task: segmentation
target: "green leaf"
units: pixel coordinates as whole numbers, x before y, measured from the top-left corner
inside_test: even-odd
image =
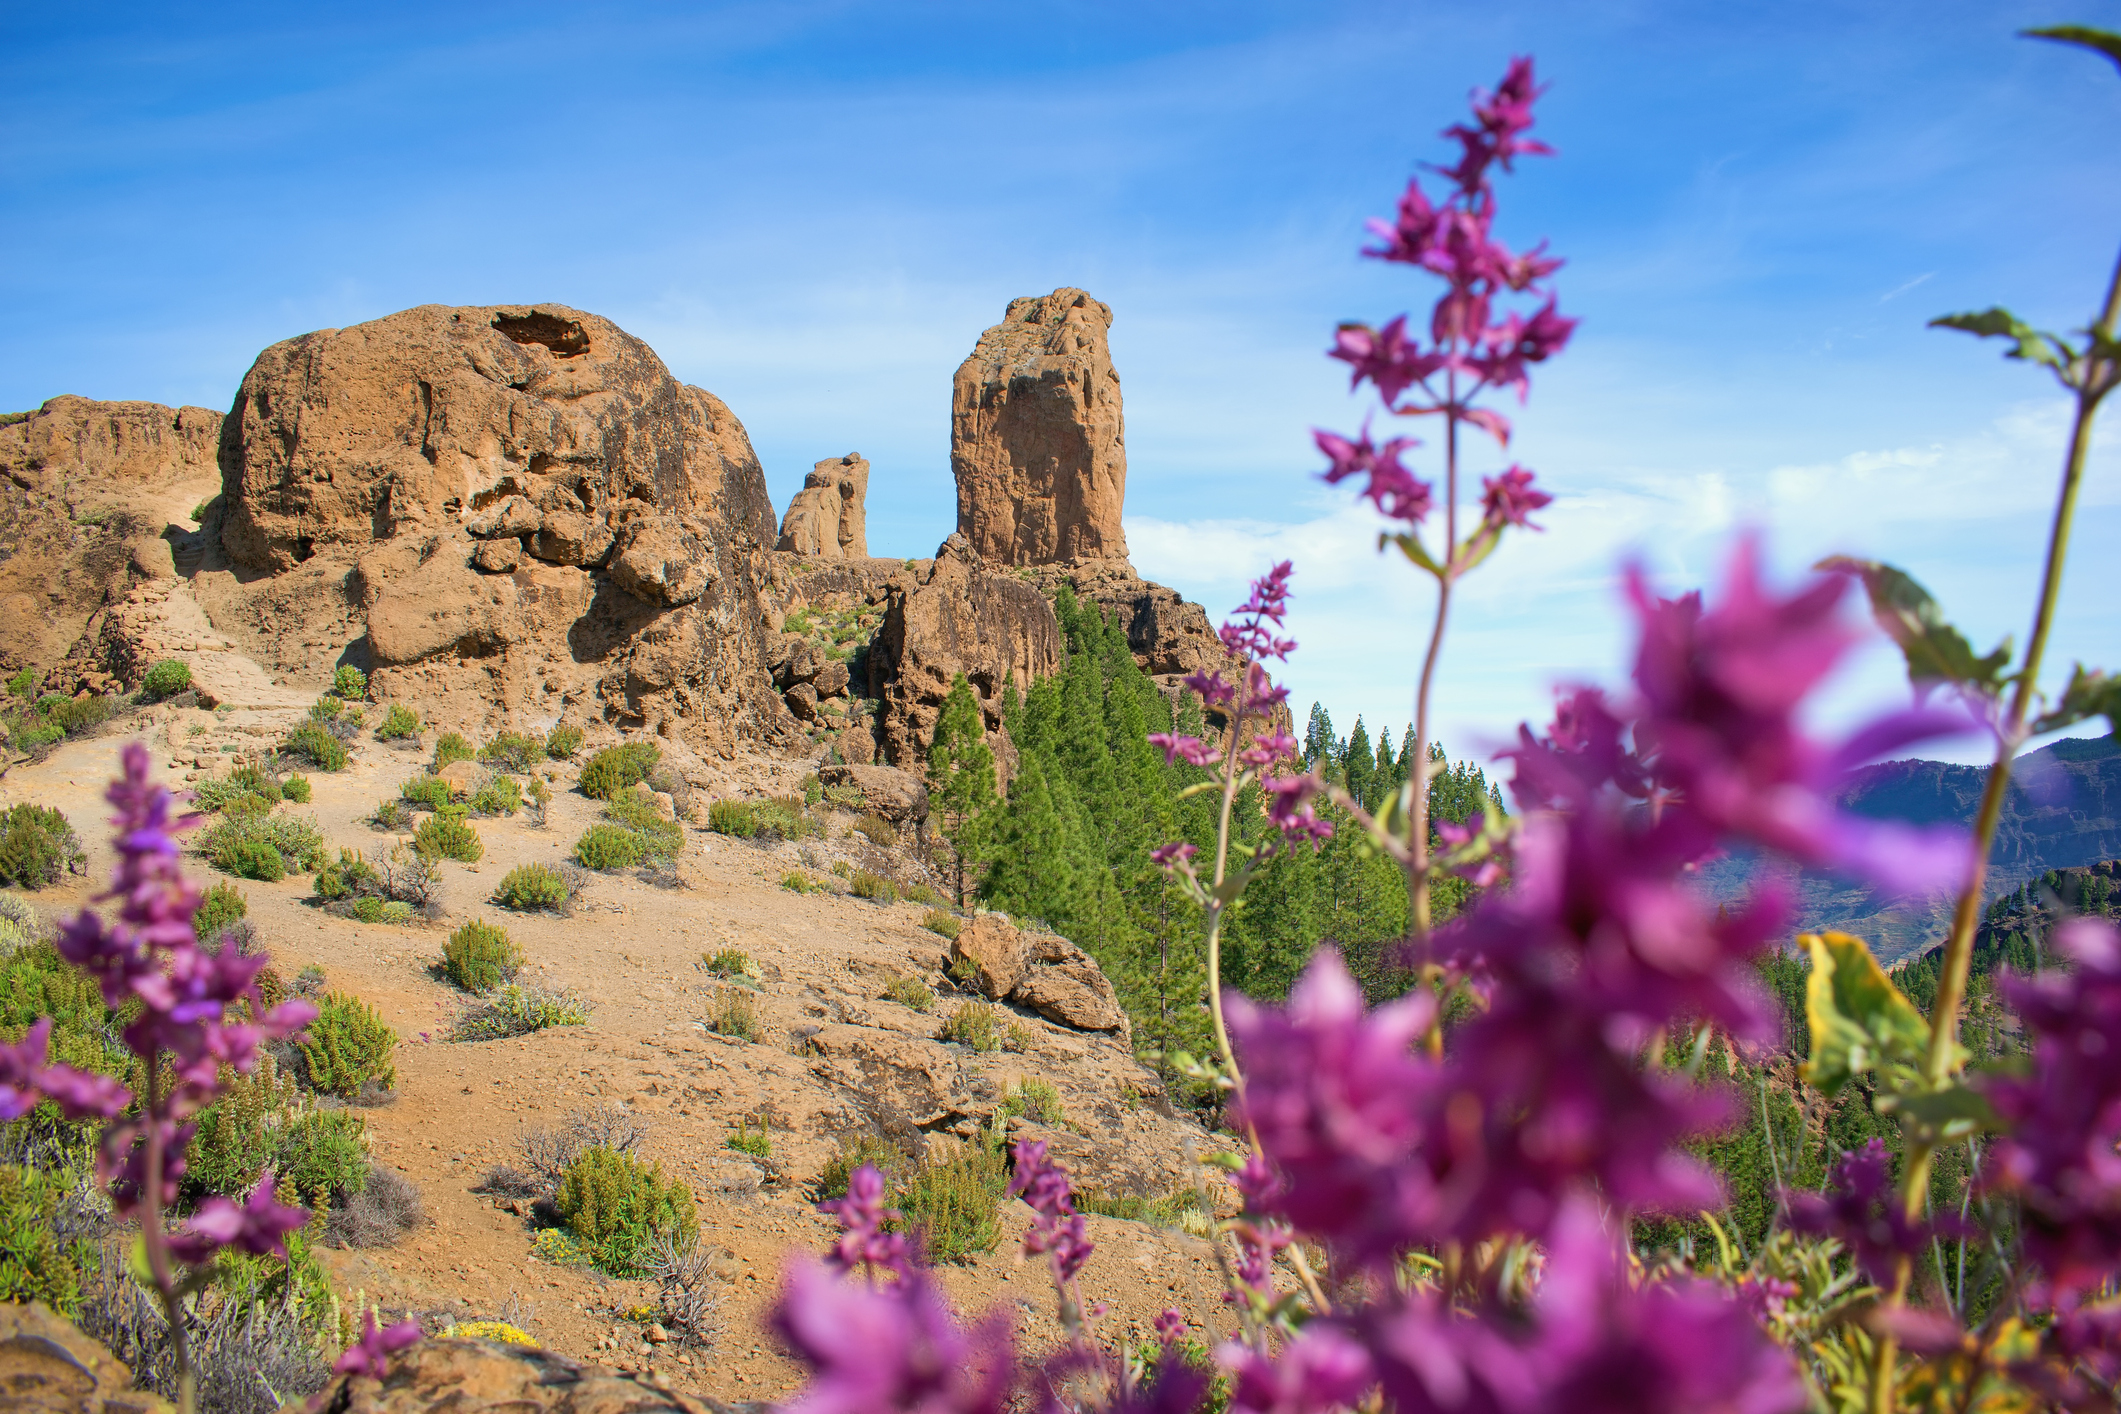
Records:
[[[1380,551],[1387,542],[1396,545],[1409,560],[1418,566],[1441,578],[1444,572],[1412,533],[1391,534],[1381,533],[1379,539]]]
[[[2094,716],[2105,716],[2114,732],[2121,733],[2121,678],[2112,677],[2100,670],[2088,670],[2080,663],[2075,666],[2071,680],[2061,699],[2052,710],[2035,719],[2030,730],[2036,735],[2058,730]]]
[[[1851,1078],[1883,1065],[1904,1068],[1920,1066],[1929,1041],[1929,1024],[1879,967],[1862,940],[1839,932],[1805,935],[1798,940],[1809,949],[1813,964],[1807,991],[1807,1010],[1812,1036],[1812,1052],[1803,1069],[1805,1080],[1829,1096],[1836,1095]]]
[[[2046,39],[2079,46],[2103,54],[2121,68],[2121,34],[2075,25],[2061,25],[2020,30],[2020,36]]]
[[[1963,1085],[1954,1083],[1939,1089],[1879,1096],[1875,1105],[1880,1113],[1896,1114],[1915,1136],[1929,1143],[1954,1142],[1999,1127],[2000,1121],[1984,1097]]]
[[[2012,641],[2007,638],[1986,656],[1977,658],[1965,637],[1944,618],[1940,608],[1925,588],[1900,569],[1874,561],[1834,555],[1815,564],[1817,571],[1853,575],[1863,581],[1876,622],[1902,649],[1911,683],[1919,687],[1945,682],[1973,688],[1994,697],[2009,679],[2004,672],[2012,656]]]
[[[2054,336],[2041,333],[1998,305],[1985,311],[1942,316],[1929,321],[1929,327],[1942,327],[1973,333],[1980,337],[2003,337],[2016,341],[2017,348],[2006,352],[2005,357],[2044,364],[2059,369],[2071,351]]]

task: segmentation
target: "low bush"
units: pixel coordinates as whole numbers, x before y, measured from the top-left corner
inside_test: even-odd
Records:
[[[976,1052],[991,1053],[1006,1049],[1019,1052],[1027,1049],[1031,1038],[1027,1029],[1000,1009],[988,1003],[970,1002],[959,1005],[945,1022],[938,1036],[942,1041],[964,1044]]]
[[[1024,1077],[1014,1092],[1005,1092],[997,1112],[1004,1116],[1022,1116],[1042,1125],[1053,1126],[1061,1124],[1064,1117],[1064,1109],[1057,1088],[1050,1082],[1034,1077]]]
[[[846,860],[835,860],[830,867],[830,872],[836,877],[844,879],[850,878],[854,868]]]
[[[232,769],[227,779],[237,795],[256,794],[275,804],[280,803],[285,797],[284,787],[273,770],[254,762],[245,762]]]
[[[748,955],[738,949],[723,949],[711,955],[704,956],[702,965],[708,972],[724,978],[747,977],[756,977],[759,971]]]
[[[394,703],[389,706],[374,733],[376,739],[389,741],[396,740],[417,739],[422,729],[418,715],[408,707]]]
[[[274,1171],[280,1182],[291,1185],[306,1203],[319,1210],[342,1206],[364,1190],[370,1174],[368,1133],[365,1121],[356,1112],[341,1110],[308,1110],[289,1122],[274,1149]]]
[[[713,832],[736,838],[750,838],[758,834],[758,823],[752,802],[729,799],[723,799],[710,802],[708,813],[708,827]]]
[[[6,680],[7,691],[13,696],[24,701],[32,701],[35,697],[40,675],[35,667],[25,666]]]
[[[147,703],[160,702],[192,687],[192,674],[188,664],[176,659],[163,659],[153,664],[142,677],[138,692],[140,700]]]
[[[402,1235],[427,1221],[418,1188],[399,1172],[371,1163],[359,1191],[328,1212],[324,1236],[330,1245],[345,1248],[381,1248],[393,1245]]]
[[[780,888],[799,894],[807,894],[827,891],[824,885],[809,875],[799,870],[785,872],[780,881]]]
[[[371,895],[362,895],[335,907],[333,911],[340,912],[362,923],[375,924],[403,925],[411,922],[415,916],[415,909],[410,903],[386,899]]]
[[[1137,1194],[1113,1194],[1095,1188],[1078,1190],[1074,1196],[1078,1211],[1102,1216],[1178,1228],[1201,1236],[1209,1232],[1213,1215],[1205,1199],[1193,1189],[1178,1189],[1160,1197]]]
[[[451,1033],[451,1039],[466,1042],[510,1038],[554,1026],[587,1024],[591,1010],[589,1002],[570,992],[509,983],[482,1004],[461,1014]]]
[[[458,815],[446,809],[433,814],[415,830],[413,841],[415,851],[429,858],[448,858],[464,863],[475,863],[483,856],[483,843],[475,829]]]
[[[479,750],[478,760],[497,770],[519,774],[526,774],[545,758],[544,742],[539,738],[528,734],[503,731]]]
[[[209,862],[215,867],[234,876],[262,882],[279,882],[288,872],[285,859],[270,841],[260,838],[245,837],[231,839],[216,848],[209,856]]]
[[[801,797],[806,808],[817,805],[823,799],[823,789],[820,777],[813,773],[804,777],[801,786]]]
[[[195,936],[210,948],[218,948],[222,934],[247,915],[247,899],[232,883],[217,883],[205,891],[193,919]]]
[[[925,929],[947,939],[955,940],[959,935],[961,930],[961,920],[949,913],[932,907],[922,920],[921,926]]]
[[[321,868],[325,860],[323,837],[307,819],[275,814],[257,815],[224,811],[223,817],[200,837],[198,847],[212,865],[223,872],[269,882],[279,879],[292,869],[311,871]]]
[[[445,943],[443,968],[450,980],[469,992],[482,993],[514,978],[523,963],[521,948],[509,939],[505,929],[477,920],[470,920],[456,930]]]
[[[935,998],[933,991],[915,978],[901,975],[893,977],[884,990],[884,996],[916,1011],[925,1012],[934,1004]]]
[[[892,1206],[900,1212],[903,1226],[918,1237],[922,1251],[930,1262],[961,1262],[993,1249],[1001,1238],[998,1206],[1008,1188],[1007,1166],[998,1148],[976,1144],[958,1146],[955,1151],[920,1165],[898,1185],[892,1196]]]
[[[771,1142],[766,1123],[763,1119],[758,1120],[756,1130],[751,1128],[751,1120],[741,1117],[738,1126],[730,1133],[725,1141],[725,1148],[762,1160],[770,1159],[771,1155]]]
[[[659,1237],[694,1238],[699,1230],[692,1199],[681,1182],[665,1178],[659,1165],[646,1165],[633,1155],[598,1146],[582,1150],[562,1175],[554,1205],[576,1242],[598,1267],[620,1277],[638,1273],[650,1242]]]
[[[303,722],[291,732],[281,748],[287,754],[303,758],[322,771],[335,772],[343,770],[349,763],[350,755],[344,743],[326,727],[316,722]]]
[[[326,864],[316,872],[313,889],[316,896],[329,903],[366,895],[380,895],[383,891],[379,873],[370,862],[352,850],[342,848],[336,862]]]
[[[671,860],[683,849],[683,829],[675,821],[665,818],[653,799],[637,791],[627,791],[614,796],[607,804],[604,812],[606,820],[632,832],[639,837],[644,858]]]
[[[39,921],[35,912],[26,901],[12,895],[0,894],[0,959],[34,942],[39,935]]]
[[[460,733],[450,732],[441,735],[437,740],[430,766],[431,771],[438,772],[444,768],[459,761],[471,761],[476,759],[477,753],[471,742]]]
[[[547,735],[544,745],[545,754],[553,760],[570,759],[581,744],[583,734],[580,728],[569,724],[562,724],[554,726]]]
[[[79,1307],[83,1265],[94,1261],[92,1248],[62,1241],[58,1233],[60,1210],[71,1186],[65,1174],[12,1165],[0,1165],[0,1302],[42,1301],[61,1316],[71,1319]]]
[[[450,783],[433,774],[419,774],[400,784],[400,796],[406,802],[428,810],[440,810],[450,803],[452,796]]]
[[[282,797],[285,801],[297,804],[307,804],[311,803],[313,793],[310,781],[299,773],[289,776],[280,786]]]
[[[896,845],[898,838],[897,830],[889,822],[873,812],[866,812],[857,819],[853,827],[854,832],[860,834],[878,846],[888,848]]]
[[[889,878],[864,869],[854,871],[849,880],[850,891],[854,896],[870,900],[883,905],[894,905],[898,900],[898,886]]]
[[[410,829],[414,823],[414,816],[399,799],[387,798],[380,802],[371,817],[371,823],[376,827],[387,831],[398,832]]]
[[[302,1079],[310,1090],[349,1099],[368,1091],[389,1091],[395,1086],[393,1055],[398,1038],[375,1009],[352,995],[328,992],[318,1000],[319,1014],[297,1042],[302,1062]]]
[[[232,821],[253,821],[270,815],[277,802],[274,798],[255,792],[246,792],[229,799],[223,807],[223,814]]]
[[[38,713],[49,728],[56,728],[64,737],[77,737],[91,732],[114,716],[118,706],[114,697],[85,694],[72,698],[54,693],[40,699],[37,705]]]
[[[472,795],[469,804],[472,813],[487,817],[512,816],[522,806],[522,791],[513,776],[497,775],[485,783]]]
[[[874,1133],[863,1132],[841,1136],[838,1150],[829,1158],[812,1185],[819,1201],[846,1197],[851,1175],[865,1164],[875,1167],[891,1186],[898,1176],[912,1167],[912,1160],[906,1152],[894,1143]]]
[[[533,827],[543,829],[547,822],[547,813],[552,793],[545,779],[533,773],[528,779],[525,795],[526,801],[526,818]]]
[[[349,664],[342,664],[335,671],[330,693],[333,697],[347,701],[365,700],[367,693],[367,676],[361,669]]]
[[[56,882],[68,870],[85,865],[85,855],[70,824],[58,809],[23,803],[0,812],[0,881],[28,889],[39,889]]]
[[[308,716],[311,721],[328,726],[338,720],[346,712],[346,703],[334,696],[326,695],[311,706]]]
[[[571,894],[566,880],[556,868],[542,864],[529,864],[516,867],[505,875],[492,898],[498,906],[523,911],[546,909],[558,911],[564,908]]]
[[[649,742],[634,742],[603,749],[595,753],[580,771],[579,784],[582,793],[594,799],[607,800],[622,791],[645,780],[660,758],[660,748]]]
[[[716,988],[705,1023],[712,1032],[756,1043],[761,1035],[756,999],[750,989],[740,986],[722,986]]]
[[[644,857],[643,843],[636,834],[617,825],[602,823],[592,826],[578,839],[573,856],[584,868],[601,871],[636,867]]]
[[[901,895],[909,902],[940,908],[948,906],[948,899],[924,882],[916,882],[905,887]]]

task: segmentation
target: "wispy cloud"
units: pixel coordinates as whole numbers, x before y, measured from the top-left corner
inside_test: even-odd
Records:
[[[1937,271],[1930,271],[1915,277],[1887,292],[1879,298],[1878,303],[1883,304],[1913,290],[1935,277]]]

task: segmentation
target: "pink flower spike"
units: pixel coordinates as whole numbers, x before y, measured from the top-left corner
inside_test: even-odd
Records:
[[[274,1197],[275,1175],[268,1168],[242,1207],[223,1197],[208,1198],[178,1232],[171,1234],[171,1249],[182,1260],[195,1265],[209,1260],[220,1249],[236,1246],[254,1255],[286,1258],[285,1234],[302,1228],[312,1216],[309,1210],[281,1205]]]
[[[1167,765],[1181,758],[1196,766],[1206,767],[1214,763],[1216,755],[1212,747],[1195,737],[1166,733],[1152,733],[1146,739],[1164,752]]]
[[[1196,846],[1182,841],[1169,843],[1151,851],[1151,861],[1168,870],[1189,863],[1198,852]]]
[[[1393,438],[1379,447],[1371,442],[1366,430],[1354,443],[1332,432],[1314,431],[1315,442],[1332,464],[1321,476],[1331,485],[1360,474],[1368,479],[1363,495],[1371,500],[1381,514],[1413,525],[1421,523],[1432,509],[1433,491],[1430,484],[1415,477],[1398,459],[1403,451],[1418,444],[1411,438]]]
[[[1544,527],[1530,525],[1527,518],[1530,513],[1551,504],[1553,496],[1533,488],[1533,472],[1514,465],[1498,477],[1483,478],[1483,511],[1486,522],[1498,528],[1508,524],[1537,531]]]
[[[389,1356],[416,1343],[423,1338],[424,1333],[417,1321],[409,1320],[379,1329],[373,1312],[363,1312],[364,1329],[360,1338],[340,1355],[334,1366],[335,1373],[381,1379],[386,1371]]]

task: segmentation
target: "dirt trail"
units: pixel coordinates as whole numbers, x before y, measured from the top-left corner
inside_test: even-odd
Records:
[[[500,876],[519,862],[558,863],[598,812],[562,768],[547,826],[537,830],[522,818],[476,821],[486,852],[477,865],[444,864],[442,923],[410,927],[359,924],[316,908],[308,876],[241,885],[260,936],[284,976],[316,964],[330,987],[374,1004],[399,1033],[397,1102],[367,1111],[376,1157],[417,1184],[432,1221],[390,1249],[325,1254],[342,1296],[490,1318],[514,1297],[539,1342],[571,1356],[639,1368],[638,1329],[615,1315],[651,1297],[650,1286],[536,1260],[529,1220],[474,1190],[488,1165],[517,1159],[522,1136],[590,1103],[620,1102],[651,1124],[645,1151],[692,1186],[705,1240],[733,1254],[716,1348],[654,1363],[680,1385],[730,1399],[769,1398],[792,1389],[798,1373],[761,1330],[788,1255],[821,1250],[830,1228],[803,1189],[845,1133],[890,1113],[934,1131],[969,1128],[1011,1082],[1037,1074],[1060,1088],[1070,1129],[1053,1135],[1146,1186],[1192,1181],[1184,1151],[1205,1137],[1161,1108],[1152,1079],[1117,1038],[1075,1032],[1025,1015],[1034,1041],[1025,1053],[982,1055],[932,1040],[948,999],[942,940],[919,927],[924,908],[784,891],[778,880],[799,862],[797,845],[760,848],[688,828],[677,890],[616,876],[596,876],[570,916],[509,914],[487,901]],[[30,897],[47,916],[80,907],[111,867],[101,791],[131,735],[151,740],[158,772],[173,781],[277,739],[300,713],[282,709],[211,714],[158,708],[0,777],[0,806],[29,799],[64,810],[90,852],[88,875]],[[596,1003],[591,1023],[500,1042],[457,1044],[441,1039],[465,998],[432,972],[447,932],[473,916],[502,924],[527,953],[526,978],[577,990]],[[1092,1217],[1097,1252],[1082,1280],[1087,1298],[1111,1303],[1100,1330],[1141,1335],[1167,1305],[1229,1328],[1207,1243],[1143,1224]],[[365,820],[425,759],[363,738],[345,773],[312,775],[314,804],[281,808],[313,817],[332,849],[391,844]],[[1056,1338],[1044,1267],[1020,1263],[1015,1244],[1030,1211],[1011,1202],[998,1250],[941,1274],[963,1311],[1011,1308],[1031,1349]],[[700,1024],[722,983],[700,967],[703,953],[738,947],[759,963],[759,1043],[713,1035]],[[724,1143],[741,1116],[768,1115],[779,1182]],[[945,996],[926,1016],[881,998],[882,982],[899,973],[923,978]],[[857,849],[841,827],[811,847],[818,872]]]

